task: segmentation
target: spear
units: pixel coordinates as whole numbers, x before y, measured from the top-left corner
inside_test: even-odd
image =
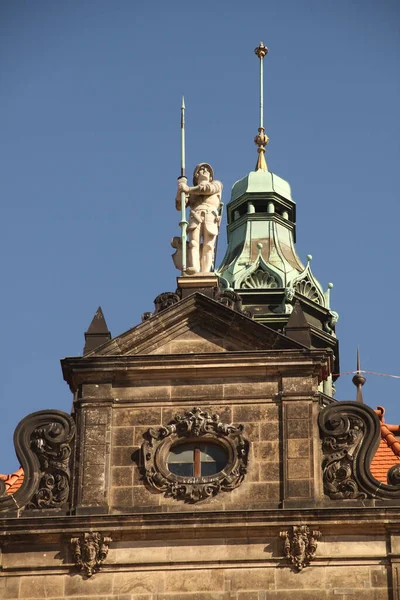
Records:
[[[181,240],[182,262],[182,275],[185,275],[186,269],[186,252],[187,234],[186,232],[188,223],[186,219],[186,194],[182,190],[181,195],[181,219],[180,223],[181,231]],[[182,95],[181,114],[181,174],[179,180],[182,182],[187,183],[185,171],[185,107],[184,98]]]

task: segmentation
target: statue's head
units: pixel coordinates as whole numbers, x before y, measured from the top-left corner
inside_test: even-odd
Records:
[[[200,183],[207,181],[211,181],[214,179],[214,175],[213,168],[207,163],[200,163],[195,167],[193,175],[193,185],[197,185]]]

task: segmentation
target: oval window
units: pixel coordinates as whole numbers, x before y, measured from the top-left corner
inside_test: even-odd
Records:
[[[191,477],[203,477],[217,474],[227,465],[228,459],[228,454],[224,448],[216,444],[196,442],[197,443],[178,444],[172,447],[169,454],[167,462],[170,472],[178,476]]]

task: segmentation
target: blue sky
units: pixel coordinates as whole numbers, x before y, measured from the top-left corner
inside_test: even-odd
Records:
[[[113,336],[140,322],[142,312],[152,310],[155,296],[176,287],[169,240],[180,233],[174,199],[179,166],[179,111],[181,95],[185,94],[187,113],[187,170],[203,160],[211,163],[224,186],[224,202],[228,202],[231,185],[255,167],[256,151],[253,141],[258,125],[258,60],[252,52],[261,39],[271,49],[265,61],[265,126],[270,139],[267,154],[269,169],[290,182],[297,207],[297,249],[302,259],[311,252],[313,272],[324,286],[333,280],[332,307],[340,313],[338,327],[342,371],[354,370],[356,347],[360,344],[363,369],[400,375],[398,341],[400,333],[398,264],[400,99],[400,8],[397,0],[368,1],[274,0],[262,2],[142,2],[125,0],[5,1],[0,4],[0,147],[2,216],[0,226],[2,289],[0,304],[2,321],[1,372],[0,472],[9,472],[18,466],[11,438],[16,425],[29,412],[49,408],[71,410],[71,394],[62,379],[59,358],[81,354],[85,331],[100,304]],[[400,380],[370,376],[364,388],[365,401],[373,407],[385,405],[387,422],[400,423]],[[337,387],[339,400],[356,397],[350,376],[342,376]],[[219,254],[221,260],[227,242],[222,232]]]

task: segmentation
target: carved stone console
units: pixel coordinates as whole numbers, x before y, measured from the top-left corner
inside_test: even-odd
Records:
[[[73,559],[75,564],[82,573],[88,577],[90,577],[99,570],[101,565],[108,555],[109,545],[112,541],[111,537],[106,537],[98,532],[90,532],[88,533],[84,533],[77,537],[71,538],[71,546],[73,554]]]
[[[211,414],[195,407],[192,411],[187,411],[182,415],[178,415],[166,426],[156,429],[149,429],[145,436],[147,438],[142,447],[144,463],[144,478],[153,489],[163,492],[168,496],[188,502],[196,502],[217,494],[221,491],[229,491],[239,486],[243,480],[247,470],[249,443],[243,436],[243,425],[222,424],[217,414]],[[204,456],[204,463],[200,462]]]
[[[75,432],[75,423],[71,416],[61,411],[55,410],[46,410],[30,414],[21,421],[15,430],[14,441],[17,457],[24,471],[24,483],[16,493],[11,495],[6,494],[4,489],[0,488],[0,512],[5,511],[25,509],[59,509],[68,510],[70,497],[70,472]]]
[[[283,546],[284,554],[289,563],[293,566],[295,570],[300,571],[309,564],[315,555],[317,547],[317,541],[321,536],[321,532],[317,530],[312,530],[306,525],[302,525],[300,526],[292,526],[290,530],[280,532],[280,536],[283,540]]]
[[[380,482],[374,478],[370,470],[370,464],[379,444],[381,436],[379,419],[373,410],[366,405],[354,402],[337,402],[326,407],[319,413],[319,425],[322,442],[323,459],[322,468],[324,489],[325,495],[334,500],[353,499],[370,499],[395,500],[400,499],[400,465],[391,468],[388,473],[389,485]]]

